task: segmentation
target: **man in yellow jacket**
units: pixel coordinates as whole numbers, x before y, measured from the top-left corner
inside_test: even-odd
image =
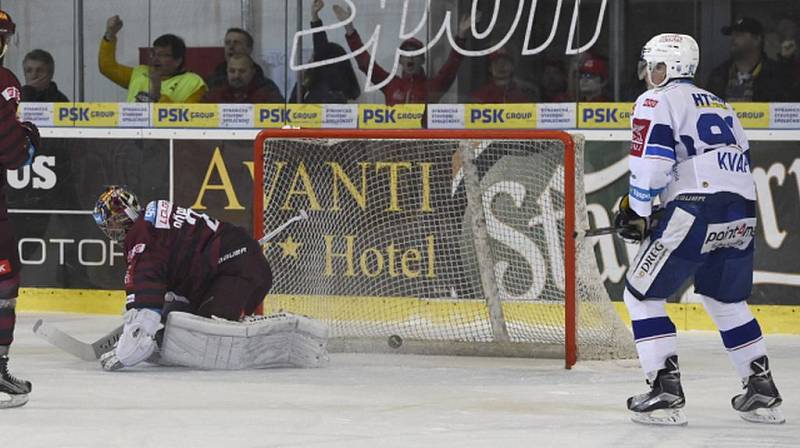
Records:
[[[127,102],[195,103],[200,101],[208,88],[200,76],[184,68],[186,48],[184,42],[180,37],[170,34],[161,35],[153,43],[149,64],[131,67],[120,64],[116,61],[116,36],[124,24],[118,15],[108,18],[105,34],[100,42],[98,59],[100,72],[116,84],[128,89]]]

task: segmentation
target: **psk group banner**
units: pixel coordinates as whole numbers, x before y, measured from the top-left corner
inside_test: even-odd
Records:
[[[119,128],[145,128],[254,129],[290,127],[316,128],[411,129],[629,129],[633,103],[598,102],[594,103],[460,104],[403,104],[392,106],[379,104],[190,104],[102,103],[21,103],[19,111],[20,118],[41,126]],[[735,103],[734,108],[745,129],[800,129],[800,103]]]

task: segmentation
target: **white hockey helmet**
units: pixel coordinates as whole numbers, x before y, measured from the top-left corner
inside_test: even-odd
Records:
[[[696,41],[689,35],[669,33],[655,35],[644,46],[641,53],[641,59],[646,62],[646,75],[652,83],[652,73],[659,63],[664,63],[666,67],[666,77],[660,84],[653,83],[658,88],[673,79],[684,78],[694,78],[695,72],[699,63],[699,47]]]

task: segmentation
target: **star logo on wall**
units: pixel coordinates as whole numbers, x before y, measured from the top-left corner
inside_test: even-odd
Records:
[[[304,243],[295,242],[290,234],[283,242],[277,243],[277,245],[281,247],[284,258],[285,257],[299,258],[298,250]]]

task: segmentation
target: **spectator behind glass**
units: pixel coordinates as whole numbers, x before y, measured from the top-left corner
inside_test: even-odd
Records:
[[[587,53],[579,67],[578,72],[579,77],[578,82],[579,97],[578,102],[606,102],[610,100],[606,92],[606,88],[608,84],[608,64],[606,60],[594,55]]]
[[[482,87],[471,93],[471,101],[477,103],[526,103],[533,102],[538,100],[538,95],[530,88],[523,88],[514,78],[514,71],[515,65],[513,57],[507,48],[501,48],[489,55],[489,77]]]
[[[540,85],[543,102],[562,102],[571,101],[567,93],[567,77],[563,63],[560,59],[546,59],[542,72]]]
[[[54,60],[51,54],[46,51],[39,49],[35,49],[26,54],[23,60],[23,68],[25,83],[21,90],[22,97],[21,101],[28,102],[69,102],[68,98],[59,90],[55,82],[52,81],[54,73]]]
[[[257,64],[253,58],[252,54],[254,46],[254,40],[251,34],[245,30],[240,28],[229,28],[226,32],[224,39],[224,55],[225,61],[219,64],[215,68],[213,73],[206,81],[209,88],[220,86],[226,83],[228,75],[227,70],[227,65],[230,58],[235,55],[248,55],[256,66],[256,81],[265,84],[275,84],[266,77],[261,66]]]
[[[334,64],[317,67],[301,72],[300,92],[303,103],[321,104],[328,103],[334,103],[343,104],[360,97],[361,89],[349,59]],[[325,30],[313,34],[313,47],[312,62],[328,60],[347,54],[345,50],[339,45],[329,42]],[[323,0],[313,0],[311,11],[311,28],[321,27],[323,23],[319,16],[319,12],[324,6]],[[290,103],[297,103],[297,84],[291,92]]]
[[[231,55],[227,62],[227,79],[223,85],[211,88],[205,96],[202,102],[211,103],[283,103],[284,99],[275,83],[269,80],[267,84],[257,78],[256,65],[250,56],[245,54]]]
[[[116,36],[124,24],[118,15],[108,18],[106,31],[100,43],[98,61],[100,72],[113,82],[128,89],[127,102],[198,103],[208,89],[200,75],[187,71],[184,66],[186,50],[185,43],[180,37],[170,34],[163,35],[154,40],[148,65],[142,65],[131,67],[120,64],[116,61]]]
[[[789,87],[792,83],[786,68],[768,58],[764,52],[764,34],[762,24],[755,19],[746,17],[738,20],[732,25],[721,28],[722,33],[731,37],[731,57],[713,70],[708,80],[707,89],[730,102],[744,102],[753,101],[758,102],[781,101],[787,101],[791,95]]]
[[[463,59],[463,55],[453,49],[444,65],[440,69],[433,78],[428,78],[424,70],[425,56],[399,56],[399,64],[402,70],[400,75],[394,75],[389,83],[382,87],[386,104],[391,105],[409,103],[436,103],[450,87],[455,79],[460,64]],[[348,45],[353,52],[361,50],[364,45],[358,33],[350,22],[345,27]],[[471,20],[470,15],[466,15],[459,22],[456,40],[459,46],[464,47],[466,31],[471,27]],[[371,83],[378,84],[382,82],[391,75],[376,63],[373,67]],[[402,42],[400,48],[407,51],[419,50],[425,46],[419,39],[411,37]],[[371,55],[365,50],[356,57],[359,69],[366,74],[369,70]],[[339,21],[345,21],[350,15],[350,11],[339,5],[334,5],[333,10]]]
[[[800,48],[798,48],[798,37],[800,37],[800,27],[793,21],[789,19],[783,19],[778,22],[777,29],[777,34],[779,41],[779,50],[777,56],[777,62],[789,73],[790,79],[794,81],[791,90],[791,96],[786,100],[795,102],[800,100]]]

